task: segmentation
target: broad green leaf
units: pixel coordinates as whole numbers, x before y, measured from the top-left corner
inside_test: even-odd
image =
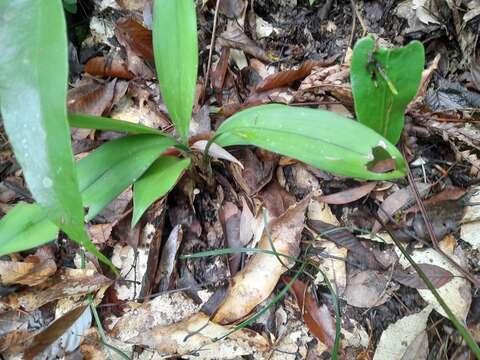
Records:
[[[311,6],[314,4],[316,0],[309,0],[310,7]]]
[[[122,132],[133,134],[153,134],[167,136],[167,135],[159,130],[142,125],[132,123],[125,121],[102,117],[83,114],[68,114],[68,118],[70,126],[76,128],[95,129]]]
[[[395,145],[400,138],[404,123],[404,113],[407,106],[416,94],[419,86],[425,61],[424,48],[421,42],[413,41],[403,48],[388,49],[384,48],[377,48],[373,37],[369,36],[359,40],[354,47],[351,66],[351,81],[356,115],[359,121],[373,129]]]
[[[67,122],[66,97],[68,68],[67,63],[67,47],[66,28],[61,0],[44,1],[30,0],[0,1],[0,47],[2,51],[0,58],[0,107],[4,121],[4,126],[18,161],[23,169],[25,179],[33,196],[45,211],[48,217],[68,235],[113,268],[109,260],[100,253],[90,241],[84,227],[83,210],[72,154],[69,127]]]
[[[358,122],[351,120],[332,112],[306,108],[291,107],[283,105],[270,104],[254,107],[237,113],[222,124],[217,131],[213,141],[221,146],[240,145],[255,145],[271,151],[295,158],[311,165],[338,175],[366,179],[382,180],[393,179],[405,176],[405,162],[396,147],[374,131]],[[387,173],[376,173],[369,170],[366,166],[374,160],[384,160],[375,158],[373,149],[380,148],[389,154],[395,163],[396,169]]]
[[[21,251],[38,246],[53,240],[57,237],[58,231],[58,227],[46,218],[45,211],[39,205],[35,204],[19,203],[0,220],[0,256],[15,252]]]
[[[197,30],[195,5],[193,0],[155,0],[153,14],[153,44],[156,68],[163,99],[168,109],[170,116],[176,127],[185,145],[188,139],[189,127],[194,99],[197,76],[198,58]]]
[[[112,200],[143,174],[164,150],[178,143],[173,138],[154,135],[134,135],[113,140],[103,145],[83,159],[79,161],[77,169],[84,206],[89,209],[86,218],[87,222],[94,217]]]
[[[134,185],[133,199],[134,203],[134,209],[132,219],[132,228],[137,223],[143,214],[152,203],[166,194],[176,183],[181,175],[190,164],[190,159],[179,159],[175,157],[167,156],[158,158]]]

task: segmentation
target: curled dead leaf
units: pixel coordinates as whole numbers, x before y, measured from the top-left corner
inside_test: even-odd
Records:
[[[231,323],[249,314],[256,306],[267,298],[275,287],[281,275],[288,269],[282,264],[292,265],[288,260],[282,258],[283,264],[272,254],[256,253],[242,270],[233,278],[232,283],[227,291],[227,295],[214,316],[213,321],[223,324]],[[288,255],[296,258],[300,252],[299,243],[301,232],[304,226],[304,214],[311,197],[307,197],[288,209],[285,213],[270,222],[269,227],[270,238],[276,252]],[[273,251],[267,231],[263,232],[262,238],[257,247],[264,250]]]

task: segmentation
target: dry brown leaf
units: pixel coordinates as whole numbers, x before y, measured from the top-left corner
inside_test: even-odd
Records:
[[[353,273],[354,272],[350,272],[347,281],[347,286],[345,290],[344,296],[348,304],[357,307],[363,307],[367,308],[380,305],[389,300],[394,289],[390,286],[388,278],[381,272],[373,270],[366,270]]]
[[[239,248],[243,246],[240,242],[240,229],[241,215],[240,211],[234,203],[226,201],[220,208],[219,211],[219,219],[223,229],[224,237],[226,241],[227,247],[232,248]],[[243,254],[239,253],[228,255],[228,260],[230,272],[233,276],[239,271],[242,255]]]
[[[185,320],[172,325],[155,327],[149,331],[145,331],[136,337],[129,339],[130,343],[151,347],[164,354],[181,356],[193,352],[198,354],[197,359],[210,359],[215,358],[230,359],[239,357],[239,356],[265,352],[268,348],[268,343],[266,339],[260,335],[248,329],[241,329],[231,334],[230,336],[219,341],[214,342],[214,338],[220,338],[231,331],[230,327],[216,324],[210,321],[208,316],[202,313],[198,313]]]
[[[85,65],[85,72],[89,74],[94,76],[107,77],[115,77],[130,80],[134,78],[134,75],[128,71],[126,65],[121,59],[115,58],[110,60],[103,57],[94,57],[88,61]]]
[[[154,57],[153,51],[152,32],[133,19],[128,18],[126,19],[122,19],[117,22],[116,34],[117,38],[122,45],[127,46],[137,55],[141,56],[145,60],[153,61]]]
[[[71,89],[68,93],[67,106],[68,104],[68,111],[72,113],[80,113],[99,116],[109,111],[113,103],[114,93],[116,83],[116,79],[113,79],[105,84],[94,82]]]
[[[94,244],[103,244],[109,240],[112,230],[112,224],[106,223],[108,224],[92,224],[88,226],[88,232],[90,236],[90,238]]]
[[[224,32],[218,37],[217,42],[218,45],[223,47],[239,49],[250,55],[251,55],[264,62],[268,63],[272,61],[265,51],[259,47],[256,43],[247,36],[238,24],[234,21],[229,21],[226,31]]]
[[[322,67],[330,65],[333,63],[334,59],[327,59],[329,60],[322,61],[306,60],[297,70],[285,70],[269,76],[264,79],[255,89],[256,92],[261,92],[290,85],[295,81],[300,80],[308,76],[314,67]]]
[[[22,308],[26,311],[32,311],[49,302],[67,297],[83,295],[94,292],[111,284],[111,280],[100,274],[90,269],[65,269],[55,275],[51,281],[52,285],[44,289],[35,287],[15,294],[10,295],[9,301],[14,308]]]
[[[342,191],[332,194],[319,196],[316,200],[329,204],[341,205],[350,203],[356,201],[365,196],[369,194],[376,186],[377,182],[373,181],[360,186]]]
[[[218,323],[225,324],[231,323],[242,318],[251,312],[255,307],[269,296],[275,287],[281,275],[288,269],[273,254],[256,253],[242,270],[232,279],[232,283],[227,292],[226,297],[212,320]],[[285,213],[270,222],[269,227],[270,238],[277,252],[294,257],[298,256],[300,250],[299,243],[301,232],[304,226],[304,214],[311,197],[307,197],[288,209]],[[273,251],[267,231],[263,232],[262,238],[257,248]],[[285,259],[284,264],[293,265]]]
[[[305,323],[313,334],[317,337],[317,339],[327,346],[330,350],[333,348],[336,332],[335,327],[335,323],[326,304],[318,305],[314,298],[310,290],[307,289],[307,285],[297,279],[290,289],[290,290],[295,296],[299,308],[302,312]],[[286,283],[290,282],[292,278],[284,277]]]
[[[429,264],[423,264],[419,263],[418,265],[427,276],[432,283],[435,288],[438,288],[444,285],[454,278],[453,277],[452,273],[447,270],[435,265]],[[426,289],[428,288],[413,267],[410,267],[405,270],[396,270],[393,274],[393,279],[403,285],[414,288],[421,289]]]
[[[38,285],[46,280],[54,274],[57,269],[56,264],[53,258],[53,255],[50,250],[41,250],[46,247],[42,247],[33,255],[28,256],[24,261],[10,261],[0,260],[0,283],[4,285],[17,284],[32,286]]]
[[[172,230],[168,238],[163,247],[159,267],[157,273],[158,280],[155,281],[159,284],[158,291],[160,292],[168,290],[170,285],[172,275],[174,270],[176,258],[177,253],[183,238],[183,231],[181,225],[176,225]]]

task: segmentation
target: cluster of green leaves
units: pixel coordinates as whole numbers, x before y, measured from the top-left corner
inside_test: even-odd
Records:
[[[85,230],[84,222],[92,219],[111,201],[133,183],[134,208],[132,226],[136,224],[149,206],[173,187],[181,175],[190,165],[188,142],[188,133],[197,79],[198,55],[196,14],[193,0],[158,0],[154,2],[153,33],[155,60],[162,95],[180,139],[166,135],[158,130],[113,119],[75,114],[67,115],[65,102],[67,83],[67,42],[61,1],[20,0],[12,2],[1,2],[0,9],[3,19],[0,35],[0,44],[4,52],[0,60],[0,104],[5,127],[18,161],[23,169],[26,182],[37,204],[19,204],[0,220],[0,255],[31,248],[55,239],[59,229],[111,266],[110,262],[91,243]],[[255,107],[239,112],[224,122],[210,141],[224,147],[234,145],[254,145],[295,158],[338,175],[364,179],[388,180],[403,177],[405,173],[405,163],[399,151],[385,138],[368,127],[332,112],[273,104]],[[125,132],[127,136],[107,142],[75,164],[72,153],[68,126]],[[394,160],[395,170],[385,173],[377,173],[370,170],[372,161],[384,159],[385,155]],[[161,155],[171,146],[180,149],[183,157],[167,157]],[[374,149],[383,148],[381,159]]]

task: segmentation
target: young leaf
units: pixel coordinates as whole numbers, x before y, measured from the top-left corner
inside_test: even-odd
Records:
[[[194,99],[197,75],[198,59],[197,29],[195,4],[193,0],[155,0],[154,4],[153,19],[153,42],[156,68],[161,90],[162,96],[167,107],[171,118],[175,125],[184,143],[187,142],[192,109]]]
[[[217,131],[213,141],[221,146],[240,145],[254,145],[295,158],[311,165],[338,175],[364,179],[383,180],[399,178],[405,176],[405,163],[402,156],[395,147],[381,136],[367,127],[332,112],[305,108],[296,108],[283,105],[271,104],[251,108],[237,113],[222,124]],[[379,147],[383,149],[391,156],[396,168],[392,171],[385,173],[377,173],[370,171],[367,165],[375,159],[373,149]]]
[[[76,128],[92,129],[105,130],[129,133],[132,134],[149,134],[167,136],[166,134],[157,129],[151,128],[143,125],[131,123],[130,122],[103,117],[83,114],[68,114],[68,118],[70,126]]]
[[[183,172],[190,165],[190,159],[179,159],[175,157],[166,156],[157,159],[135,184],[133,193],[134,209],[132,219],[132,228],[136,224],[143,214],[152,203],[167,193],[175,184]]]
[[[58,233],[58,227],[47,218],[44,210],[36,204],[19,203],[0,220],[0,256],[15,252],[21,251],[38,246],[55,239]]]
[[[85,230],[83,219],[83,209],[75,170],[66,111],[66,94],[68,70],[66,29],[62,5],[60,1],[47,1],[23,0],[21,1],[1,1],[0,6],[2,17],[0,33],[0,47],[5,50],[0,58],[0,108],[4,121],[4,125],[17,159],[23,170],[25,179],[34,198],[42,207],[50,219],[74,240],[83,245],[108,265],[113,266],[91,243]]]
[[[90,220],[94,217],[112,200],[117,196],[128,186],[139,178],[150,166],[160,154],[173,145],[177,144],[173,138],[154,135],[134,135],[113,140],[103,145],[85,158],[79,161],[77,169],[84,206],[88,208],[86,220]]]
[[[398,143],[404,124],[404,113],[407,106],[416,94],[421,78],[424,65],[424,48],[421,42],[413,41],[403,48],[388,49],[376,47],[374,38],[370,36],[358,40],[354,48],[351,66],[351,82],[356,114],[359,121],[373,129],[394,144]]]

